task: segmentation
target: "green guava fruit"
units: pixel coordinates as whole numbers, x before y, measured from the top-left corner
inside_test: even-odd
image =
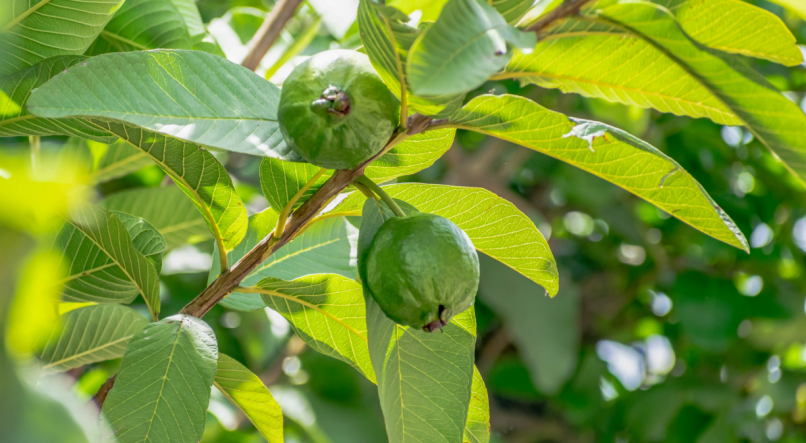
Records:
[[[372,296],[386,315],[396,323],[432,332],[446,325],[453,316],[460,313],[472,305],[479,285],[479,263],[477,253],[469,237],[450,220],[433,214],[419,213],[412,216],[391,218],[380,227],[371,243],[366,261],[366,282]]]
[[[311,164],[330,169],[350,169],[370,158],[385,146],[398,124],[400,102],[385,85],[365,54],[349,50],[330,50],[316,54],[295,68],[285,81],[282,88],[278,111],[279,126],[286,142],[294,151]]]

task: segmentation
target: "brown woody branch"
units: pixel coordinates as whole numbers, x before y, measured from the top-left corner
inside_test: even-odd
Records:
[[[241,64],[250,70],[255,71],[264,57],[276,40],[285,25],[294,14],[296,10],[302,2],[302,0],[279,0],[272,9],[266,19],[250,42],[247,55]]]
[[[556,8],[540,18],[523,30],[526,31],[533,31],[539,34],[543,31],[549,29],[551,25],[555,24],[556,22],[569,16],[577,14],[584,6],[593,0],[567,0]]]

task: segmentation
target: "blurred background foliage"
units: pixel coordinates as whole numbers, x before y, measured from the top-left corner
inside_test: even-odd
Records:
[[[699,181],[751,241],[750,255],[703,235],[614,185],[551,158],[481,134],[459,131],[453,148],[431,168],[401,180],[483,187],[515,203],[548,238],[562,277],[560,295],[550,300],[542,289],[500,263],[482,257],[482,280],[476,308],[479,336],[476,361],[489,389],[493,442],[797,442],[806,440],[806,260],[806,194],[781,164],[745,130],[567,94],[504,81],[487,83],[467,98],[486,92],[520,94],[569,116],[604,121],[646,140],[676,160]],[[243,362],[264,380],[284,410],[287,443],[378,443],[386,440],[376,388],[343,362],[307,350],[280,315],[271,311],[235,312],[217,306],[204,318],[215,330],[221,351]],[[25,308],[54,293],[53,287],[37,287],[37,282],[53,280],[59,269],[47,253],[59,209],[76,197],[70,187],[76,176],[58,177],[61,187],[15,178],[27,167],[28,139],[0,139],[0,218],[0,298],[8,353],[24,353],[35,331],[47,327],[54,314]],[[256,72],[278,84],[306,56],[333,47],[357,48],[360,44],[355,21],[356,0],[310,0],[303,5]],[[268,0],[198,0],[199,9],[211,35],[204,42],[221,47],[221,54],[237,63],[246,55],[246,46],[272,6]],[[213,244],[209,239],[171,251],[165,258],[161,290],[164,312],[176,312],[205,287]],[[264,441],[250,423],[214,388],[203,443],[255,443]],[[258,182],[258,158],[232,153],[214,153],[236,179],[236,188],[252,214],[267,207]],[[76,369],[52,383],[88,401],[120,362],[112,361]],[[788,97],[806,107],[806,67],[787,68],[756,59],[747,59]],[[98,200],[125,190],[173,185],[153,164],[96,186]],[[754,3],[780,16],[801,44],[806,44],[806,20],[774,3],[759,0]],[[13,398],[29,386],[19,382],[1,351],[0,376],[7,380],[0,398]],[[42,139],[41,159],[54,159],[74,140],[54,137]],[[0,401],[0,420],[14,420],[24,408]],[[49,402],[41,393],[27,396],[31,408]],[[412,12],[413,19],[428,18],[428,1],[425,10]],[[70,168],[41,168],[47,175]],[[93,153],[107,148],[89,141]]]

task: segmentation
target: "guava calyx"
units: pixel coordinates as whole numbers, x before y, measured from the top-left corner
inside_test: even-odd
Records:
[[[443,305],[438,305],[438,312],[439,320],[435,320],[429,323],[422,328],[426,332],[433,332],[440,329],[445,326],[450,322],[451,315],[449,310]]]
[[[350,101],[349,97],[345,92],[341,91],[335,86],[329,85],[318,99],[313,101],[311,106],[314,111],[320,113],[324,112],[339,117],[344,117],[350,113]]]

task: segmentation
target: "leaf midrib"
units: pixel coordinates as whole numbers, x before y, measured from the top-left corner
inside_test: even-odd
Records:
[[[105,344],[71,356],[42,366],[43,370],[71,361],[92,353],[97,352],[106,348],[127,340],[129,340],[135,335],[132,334],[113,341]]]
[[[4,27],[0,29],[0,33],[4,33],[6,32],[18,24],[23,20],[35,12],[43,6],[49,3],[52,0],[41,0],[41,1],[25,12],[10,22]]]
[[[574,82],[606,87],[616,90],[620,90],[648,95],[676,102],[685,103],[694,106],[698,106],[718,114],[741,120],[736,114],[727,112],[707,105],[701,102],[696,102],[656,92],[633,88],[621,85],[607,83],[599,81],[577,77],[564,75],[550,74],[542,72],[526,71],[509,71],[492,75],[490,80],[516,79],[522,77],[542,77],[550,79],[565,80]],[[716,96],[713,92],[706,87],[711,95]]]
[[[83,230],[79,224],[75,223],[68,219],[68,221],[80,231],[85,234],[86,237],[100,249],[119,267],[140,292],[142,296],[153,316],[156,316],[156,314],[150,300],[148,298],[145,291],[129,272],[113,257],[109,254],[105,248]],[[134,249],[133,243],[131,246]],[[134,251],[139,254],[139,251]]]
[[[172,346],[171,352],[169,356],[169,360],[166,366],[166,370],[162,378],[162,382],[152,416],[149,422],[149,426],[145,434],[143,441],[144,442],[148,441],[148,437],[158,409],[160,401],[162,398],[165,385],[168,379],[168,373],[170,370],[175,350],[181,335],[185,320],[184,319],[179,322],[179,329],[177,330],[176,337]]]
[[[101,35],[107,38],[115,39],[121,42],[137,48],[141,50],[146,50],[153,49],[140,44],[135,42],[131,40],[125,38],[117,34],[105,30],[101,30]]]

